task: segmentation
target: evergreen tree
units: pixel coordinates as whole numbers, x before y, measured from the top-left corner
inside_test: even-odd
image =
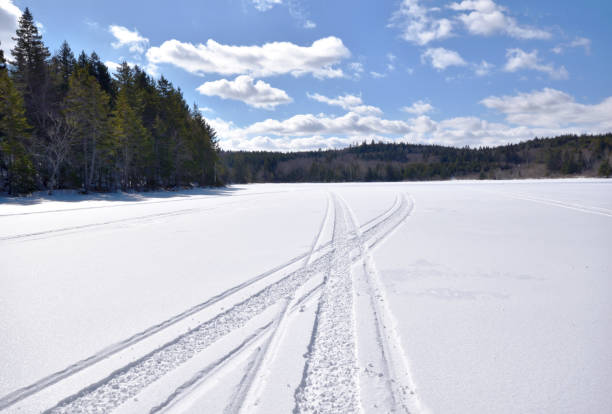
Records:
[[[23,100],[9,77],[4,56],[0,49],[0,184],[4,175],[5,187],[9,194],[20,194],[29,192],[35,189],[35,170],[24,144],[30,140],[29,126],[26,120]]]
[[[603,177],[609,177],[612,173],[612,168],[610,164],[608,159],[604,159],[606,160],[600,165],[598,172],[599,175]]]
[[[86,193],[91,189],[95,179],[101,176],[95,174],[100,167],[97,163],[99,154],[105,150],[105,139],[107,138],[108,130],[109,96],[103,91],[95,78],[89,74],[87,68],[78,68],[70,78],[69,89],[66,99],[66,117],[70,128],[74,131],[75,139],[80,142],[80,154],[82,169],[82,188]]]
[[[70,47],[66,41],[64,41],[59,51],[53,56],[52,61],[53,71],[56,76],[56,84],[59,89],[59,94],[60,100],[64,98],[68,91],[70,77],[74,71],[76,66],[76,60]]]
[[[47,89],[48,83],[47,60],[50,55],[48,50],[44,44],[36,26],[34,18],[27,7],[19,20],[19,26],[16,31],[16,37],[12,38],[17,43],[11,52],[13,56],[13,69],[12,74],[15,85],[23,97],[25,104],[27,117],[32,125],[40,131],[44,129],[44,120],[47,110]]]
[[[142,124],[141,120],[128,102],[126,89],[121,89],[118,94],[115,108],[112,113],[112,125],[111,134],[113,143],[112,147],[116,158],[117,169],[119,173],[119,177],[116,181],[120,183],[121,188],[125,190],[129,188],[142,188],[147,182],[147,172],[152,154],[152,142],[150,134]]]

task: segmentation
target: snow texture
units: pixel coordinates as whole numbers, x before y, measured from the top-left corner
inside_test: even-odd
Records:
[[[264,185],[233,186],[226,189],[133,194],[81,195],[69,192],[23,199],[0,198],[0,412],[64,413],[199,412],[248,413],[423,413],[608,412],[612,410],[612,257],[608,246],[612,227],[612,181],[588,179],[414,183]]]

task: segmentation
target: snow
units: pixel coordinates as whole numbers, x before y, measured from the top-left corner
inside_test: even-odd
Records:
[[[0,198],[0,412],[73,412],[81,409],[96,412],[279,412],[451,412],[455,413],[604,412],[612,411],[612,259],[609,240],[612,233],[612,181],[600,179],[482,181],[346,184],[267,184],[172,192],[81,195],[69,192],[23,199]]]

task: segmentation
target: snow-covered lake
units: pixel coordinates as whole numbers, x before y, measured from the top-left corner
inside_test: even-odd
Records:
[[[530,413],[612,413],[612,180],[573,179],[561,180],[345,184],[269,184],[167,193],[56,196],[16,200],[0,198],[0,412],[160,412],[287,413],[291,412]]]

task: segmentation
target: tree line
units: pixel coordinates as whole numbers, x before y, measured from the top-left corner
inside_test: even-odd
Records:
[[[610,160],[612,153],[612,133],[598,135],[570,135],[551,138],[536,138],[525,142],[494,147],[464,148],[403,143],[366,142],[343,149],[292,153],[257,151],[246,152],[238,151],[222,151],[220,155],[224,168],[220,176],[225,182],[234,183],[267,182],[331,182],[435,180],[457,178],[497,179],[554,177],[584,175],[589,176],[611,176]]]
[[[0,191],[21,195],[38,189],[52,191],[59,188],[73,188],[88,191],[142,190],[193,185],[221,185],[216,173],[218,161],[218,139],[214,130],[201,115],[197,107],[189,108],[180,89],[163,77],[156,81],[137,66],[131,67],[124,61],[113,76],[94,51],[89,55],[83,51],[77,58],[66,41],[52,57],[45,45],[30,11],[26,8],[20,19],[15,39],[16,45],[11,51],[12,59],[7,60],[0,48]]]

